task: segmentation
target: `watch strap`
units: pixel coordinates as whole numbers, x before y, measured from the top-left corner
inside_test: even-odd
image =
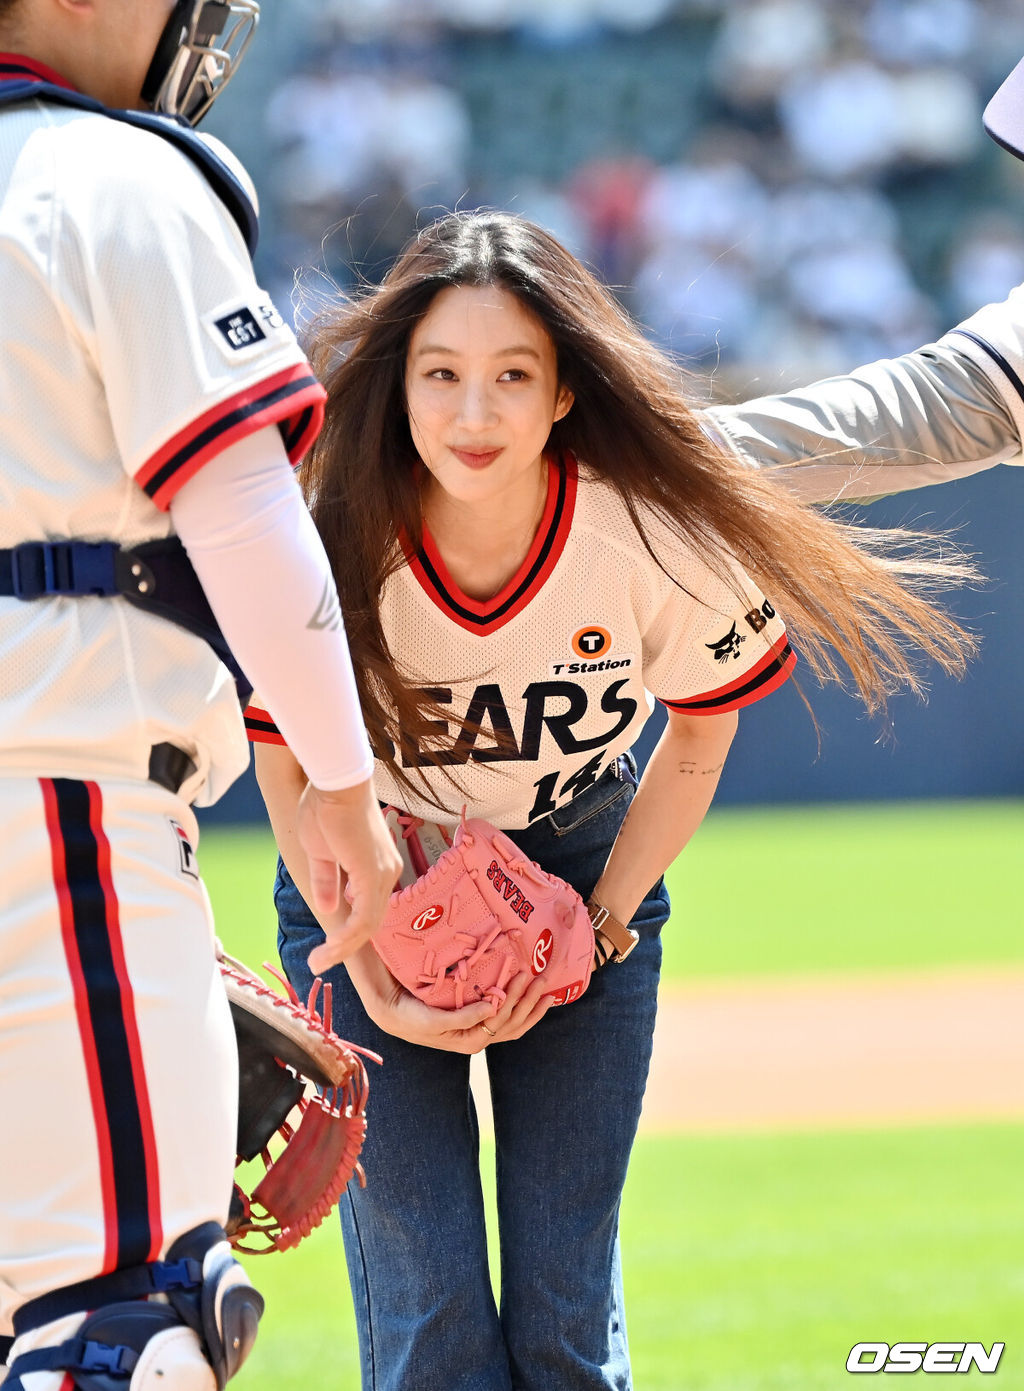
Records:
[[[616,918],[597,900],[591,897],[586,906],[594,930],[595,940],[595,968],[599,968],[611,962],[621,964],[635,947],[639,939],[639,934]]]

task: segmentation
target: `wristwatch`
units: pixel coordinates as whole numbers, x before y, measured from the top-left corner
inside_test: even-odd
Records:
[[[600,968],[610,961],[619,964],[626,960],[639,940],[638,932],[624,924],[610,914],[609,910],[592,897],[586,905],[595,934],[595,968]]]

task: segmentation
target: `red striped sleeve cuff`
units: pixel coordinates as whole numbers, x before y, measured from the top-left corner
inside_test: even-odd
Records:
[[[785,634],[756,665],[731,682],[712,691],[682,700],[659,699],[667,708],[691,715],[713,715],[737,710],[762,698],[778,688],[787,680],[796,664],[796,656]]]
[[[269,713],[269,712],[251,703],[245,711],[244,720],[249,742],[271,744],[286,746],[286,742]]]
[[[260,382],[218,404],[165,443],[141,468],[135,478],[160,509],[167,510],[179,488],[216,454],[245,437],[269,425],[277,423],[291,463],[298,463],[316,438],[322,425],[326,393],[303,362]]]

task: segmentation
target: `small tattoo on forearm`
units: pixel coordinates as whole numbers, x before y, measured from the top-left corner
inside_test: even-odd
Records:
[[[708,776],[719,773],[724,767],[724,760],[715,767],[698,769],[696,763],[691,761],[681,761],[678,765],[678,772],[685,775],[693,776],[698,773],[702,776]]]

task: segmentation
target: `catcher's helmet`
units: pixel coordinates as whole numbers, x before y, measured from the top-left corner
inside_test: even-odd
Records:
[[[259,0],[178,0],[162,34],[142,89],[142,97],[156,112],[181,117],[195,127],[234,74],[258,22]]]
[[[983,122],[986,130],[993,139],[1015,156],[1024,159],[1024,60],[1018,64],[993,95],[983,113]]]

